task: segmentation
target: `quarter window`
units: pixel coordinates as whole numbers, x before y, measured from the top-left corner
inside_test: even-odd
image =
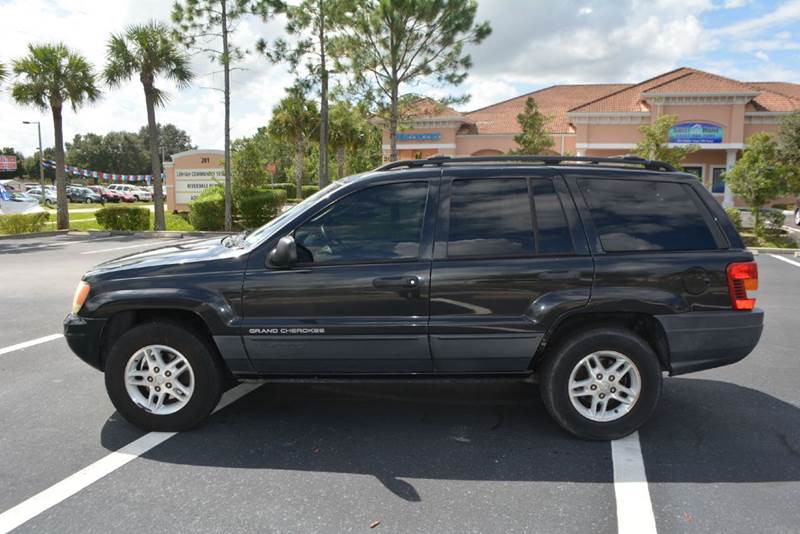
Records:
[[[543,179],[532,179],[532,185],[534,197],[536,224],[537,252],[543,254],[573,253],[573,246],[571,236],[562,205],[551,181]]]
[[[492,256],[521,256],[533,254],[534,246],[530,200],[526,178],[497,179],[456,180],[452,182],[450,205],[449,232],[447,250],[448,257]]]
[[[694,193],[688,185],[668,182],[604,179],[581,179],[578,184],[589,206],[592,218],[604,250],[610,252],[663,250],[668,251],[717,249],[717,245],[712,233],[701,212],[698,204],[693,198]]]
[[[427,182],[412,182],[375,186],[354,193],[338,201],[331,207],[304,224],[295,231],[299,262],[320,264],[336,262],[357,263],[412,259],[418,257],[428,189]]]

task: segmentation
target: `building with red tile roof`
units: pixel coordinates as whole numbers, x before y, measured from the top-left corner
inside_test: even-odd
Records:
[[[687,158],[683,169],[696,174],[726,206],[734,202],[724,183],[724,171],[734,164],[748,137],[759,131],[776,132],[782,117],[800,108],[800,84],[785,82],[743,82],[695,69],[682,67],[638,83],[555,85],[471,111],[462,113],[421,96],[405,112],[402,126],[397,138],[398,154],[401,159],[446,155],[500,155],[517,147],[513,137],[521,131],[517,119],[529,97],[535,99],[539,109],[548,118],[547,127],[554,139],[553,154],[566,154],[606,156],[630,153],[641,137],[639,128],[665,114],[678,116],[678,122],[670,133],[671,143],[697,145],[699,149]],[[384,130],[384,156],[389,157],[389,134]]]

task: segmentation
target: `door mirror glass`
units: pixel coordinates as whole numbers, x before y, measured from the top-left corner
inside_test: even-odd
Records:
[[[290,235],[281,238],[273,250],[268,254],[268,261],[269,265],[277,267],[292,267],[297,261],[297,249],[294,238]]]

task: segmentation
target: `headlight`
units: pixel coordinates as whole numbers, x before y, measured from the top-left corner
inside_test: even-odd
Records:
[[[73,300],[72,307],[72,314],[77,314],[82,307],[90,291],[90,284],[84,281],[80,281],[76,289]]]

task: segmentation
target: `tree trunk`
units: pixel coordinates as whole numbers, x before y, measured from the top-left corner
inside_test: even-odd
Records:
[[[398,114],[398,100],[399,96],[398,93],[399,89],[397,83],[393,82],[391,94],[390,123],[389,135],[390,137],[390,161],[394,162],[398,160],[397,142]]]
[[[327,150],[329,133],[328,130],[328,73],[326,63],[325,36],[324,26],[325,22],[324,9],[324,4],[323,0],[319,0],[319,35],[321,82],[320,119],[319,174],[319,187],[322,188],[328,185],[329,181],[328,154]]]
[[[296,193],[296,197],[302,199],[302,186],[303,166],[305,146],[305,139],[298,139],[295,145],[295,173]]]
[[[224,84],[224,161],[225,184],[224,186],[225,206],[225,224],[224,229],[229,232],[232,228],[232,193],[231,180],[230,147],[230,61],[228,39],[228,25],[226,9],[226,0],[221,0],[221,13],[223,56]]]
[[[338,179],[342,179],[345,174],[345,147],[343,146],[337,147],[336,156],[338,170],[337,175]]]
[[[154,216],[154,230],[159,231],[165,230],[165,220],[163,200],[161,168],[160,164],[158,147],[159,147],[158,129],[155,117],[155,105],[151,91],[152,87],[144,87],[147,112],[149,141],[150,149],[151,169],[153,184]]]
[[[56,166],[55,172],[56,180],[57,210],[57,229],[64,230],[69,228],[69,223],[68,200],[66,193],[65,166],[65,158],[63,142],[63,137],[62,110],[60,106],[52,106],[52,112],[54,127],[55,156]],[[42,191],[43,198],[46,198],[45,191]]]

